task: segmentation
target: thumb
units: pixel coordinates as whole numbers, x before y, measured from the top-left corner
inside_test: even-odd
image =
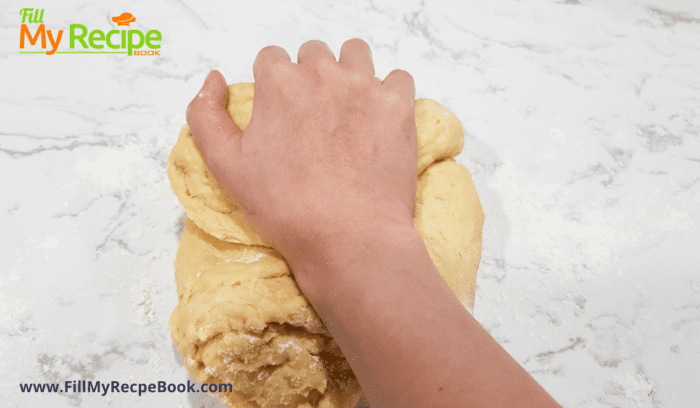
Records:
[[[230,168],[233,163],[237,162],[237,157],[240,150],[240,139],[244,133],[233,123],[228,114],[227,109],[229,93],[224,77],[219,71],[211,70],[207,76],[201,89],[188,106],[186,114],[187,121],[196,144],[203,155],[212,174],[219,180],[231,176],[222,174],[220,169]]]

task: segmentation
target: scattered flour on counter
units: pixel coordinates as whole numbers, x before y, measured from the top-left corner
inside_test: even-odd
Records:
[[[108,189],[128,189],[139,183],[137,181],[147,182],[147,180],[143,180],[143,170],[146,166],[144,164],[143,152],[139,151],[136,146],[128,146],[121,150],[111,150],[102,156],[92,160],[80,159],[73,169],[81,176],[90,180],[96,184]]]
[[[137,283],[131,286],[131,294],[132,308],[134,311],[134,316],[132,321],[137,324],[145,326],[157,320],[153,307],[153,298],[152,291],[155,286],[153,284],[148,278],[141,278]]]
[[[45,248],[55,248],[59,247],[61,242],[58,238],[51,236],[45,238],[43,244],[42,242],[42,247]]]
[[[641,374],[634,375],[628,372],[623,372],[625,373],[615,374],[613,377],[616,382],[616,387],[626,398],[631,399],[636,403],[638,407],[650,407],[657,406],[653,403],[652,396],[655,391],[652,383]]]
[[[13,269],[8,278],[0,276],[0,330],[6,333],[15,333],[19,334],[19,322],[21,314],[28,310],[27,305],[23,302],[16,295],[12,289],[13,284],[17,284],[21,282],[21,278],[17,270]]]

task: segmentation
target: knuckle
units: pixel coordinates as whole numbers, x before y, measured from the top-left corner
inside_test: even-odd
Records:
[[[395,110],[403,110],[407,108],[411,105],[411,101],[406,98],[399,92],[392,90],[388,90],[383,93],[383,99],[386,106]]]
[[[284,51],[281,47],[273,45],[269,45],[264,47],[259,51],[259,54],[270,54],[275,55],[279,53]]]
[[[408,80],[413,81],[413,78],[411,74],[404,70],[400,69],[396,69],[391,72],[392,75],[395,75],[399,77],[404,80]]]
[[[290,77],[291,71],[291,67],[282,60],[278,60],[272,61],[265,67],[266,71],[269,76],[278,80],[285,80]]]
[[[328,59],[322,58],[320,58],[314,61],[314,65],[318,68],[328,70],[335,70],[336,63],[335,62]]]
[[[312,47],[316,48],[329,49],[328,45],[324,42],[319,40],[309,40],[302,45],[302,47]]]
[[[271,45],[261,49],[254,64],[254,72],[260,71],[261,72],[267,73],[275,69],[280,65],[290,62],[285,50],[277,46]]]
[[[344,44],[344,46],[354,49],[359,49],[368,50],[369,46],[366,42],[361,39],[357,38],[352,38],[354,39],[347,40]]]
[[[259,68],[268,78],[279,80],[288,78],[291,72],[291,68],[282,58],[276,58],[278,59],[269,60]]]
[[[339,75],[340,73],[339,67],[338,67],[336,62],[326,58],[316,58],[306,63],[306,68],[304,68],[307,76],[309,75],[313,77],[315,82],[321,82],[335,75]]]

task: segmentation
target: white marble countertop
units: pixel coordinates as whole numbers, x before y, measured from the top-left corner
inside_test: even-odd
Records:
[[[700,407],[697,383],[700,372],[700,5],[695,1],[509,0],[437,1],[313,1],[201,2],[191,0],[99,3],[80,0],[45,2],[45,29],[66,31],[58,51],[68,49],[68,26],[77,22],[91,29],[116,30],[110,18],[129,11],[137,18],[131,29],[162,31],[161,56],[133,56],[114,54],[19,54],[21,8],[42,6],[13,0],[0,6],[0,184],[0,398],[4,407],[198,407],[218,405],[199,394],[86,394],[20,393],[19,383],[83,380],[180,383],[189,379],[173,348],[167,321],[177,300],[173,272],[179,218],[184,212],[169,187],[165,171],[167,157],[185,118],[185,109],[210,68],[220,69],[229,82],[252,81],[252,63],[261,47],[272,44],[284,47],[294,59],[301,43],[315,38],[327,42],[337,56],[343,41],[359,36],[372,47],[378,78],[399,67],[414,75],[418,97],[429,97],[449,107],[464,124],[466,143],[459,161],[471,170],[487,217],[474,316],[564,407]]]

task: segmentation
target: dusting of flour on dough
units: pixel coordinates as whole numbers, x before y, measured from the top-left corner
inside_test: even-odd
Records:
[[[301,347],[292,340],[287,341],[287,342],[279,344],[279,348],[278,348],[280,353],[284,351],[286,349],[290,347],[292,347],[296,352],[301,353],[302,351]]]
[[[238,262],[248,264],[255,262],[261,259],[262,256],[266,253],[268,252],[265,251],[261,251],[256,254],[251,256],[246,257],[242,257],[231,259],[226,259],[225,262]]]
[[[261,340],[259,337],[257,337],[243,333],[240,333],[239,336],[240,337],[248,339],[251,343],[254,343]]]

